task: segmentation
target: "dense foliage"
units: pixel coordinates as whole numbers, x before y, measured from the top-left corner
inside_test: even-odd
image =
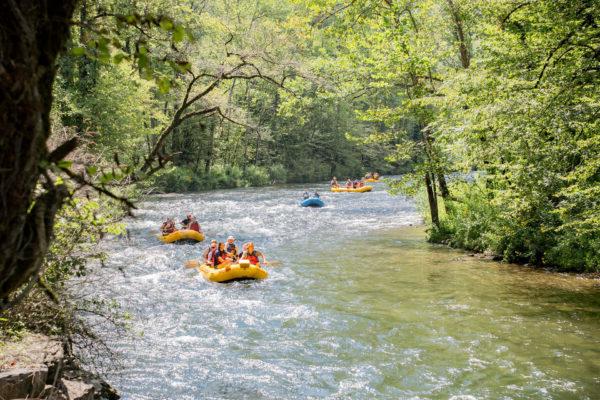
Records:
[[[600,270],[600,135],[598,126],[600,63],[600,4],[587,1],[464,1],[460,0],[363,2],[313,1],[313,7],[329,34],[341,41],[340,55],[355,73],[355,83],[365,86],[365,108],[358,114],[363,120],[378,121],[393,130],[373,135],[369,140],[400,143],[395,157],[413,159],[414,172],[392,185],[395,190],[413,193],[423,186],[427,189],[431,239],[470,249],[495,253],[506,260],[558,267],[564,270]]]
[[[186,191],[288,182],[305,182],[329,179],[330,175],[358,176],[369,170],[377,169],[385,173],[400,172],[399,164],[389,165],[376,150],[381,146],[372,143],[365,152],[363,145],[349,138],[368,130],[370,124],[354,117],[355,99],[335,89],[329,79],[331,60],[327,53],[336,45],[306,31],[309,10],[301,3],[272,1],[242,1],[234,3],[144,1],[144,6],[126,1],[104,1],[95,3],[83,1],[68,53],[60,61],[59,76],[55,85],[57,114],[61,124],[92,135],[94,154],[111,163],[116,152],[121,163],[129,167],[142,165],[144,175],[167,163],[168,167],[137,181],[145,188],[162,191]],[[137,15],[143,8],[144,14],[131,23],[116,23],[105,15]],[[176,68],[171,68],[163,60],[177,60]],[[174,40],[179,28],[186,34]]]

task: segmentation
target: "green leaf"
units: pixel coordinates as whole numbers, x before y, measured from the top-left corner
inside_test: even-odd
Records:
[[[86,50],[84,47],[78,46],[71,49],[71,54],[75,56],[81,56],[85,55],[86,51]]]
[[[96,174],[96,173],[98,170],[99,169],[95,166],[90,166],[86,168],[86,170],[87,174],[91,176]]]
[[[124,54],[120,53],[113,55],[113,62],[118,65],[119,64],[123,61],[122,60],[127,56]]]
[[[73,161],[69,160],[61,160],[56,164],[59,168],[64,169],[68,169],[72,167]]]
[[[184,38],[186,33],[184,28],[180,25],[176,26],[174,31],[173,32],[172,39],[174,43],[176,43],[181,42]]]
[[[106,184],[114,180],[115,178],[114,174],[111,172],[106,172],[108,173],[104,173],[100,178],[100,183],[102,184]]]
[[[173,23],[170,19],[166,18],[163,17],[160,21],[160,23],[159,24],[162,29],[166,31],[171,31],[173,28]]]
[[[157,80],[157,84],[161,93],[168,93],[171,87],[171,82],[168,78],[162,77],[158,79]]]

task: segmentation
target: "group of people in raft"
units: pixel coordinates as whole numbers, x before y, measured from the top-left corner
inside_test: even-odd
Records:
[[[238,253],[238,249],[233,236],[228,236],[226,243],[218,242],[212,239],[209,248],[204,251],[203,256],[203,260],[205,264],[214,268],[217,268],[237,263],[241,260],[248,260],[251,265],[260,265],[260,258],[262,258],[263,264],[267,264],[264,254],[259,251],[255,250],[254,243],[250,242],[243,244],[242,251]]]
[[[187,214],[186,218],[179,223],[182,225],[182,230],[193,230],[201,233],[201,228],[196,218],[191,214]],[[173,218],[169,218],[165,221],[164,221],[160,228],[162,234],[167,235],[174,232],[178,230],[174,221]]]
[[[373,179],[378,180],[380,176],[378,173],[372,173],[370,172],[365,175],[365,177],[359,180],[353,180],[348,177],[345,184],[345,188],[355,188],[353,189],[364,187],[365,185],[364,179]],[[330,182],[330,186],[333,188],[339,188],[340,185],[335,175]]]
[[[303,195],[303,200],[307,200],[307,199],[311,198],[311,196],[308,191],[305,191]],[[315,191],[312,196],[312,198],[316,198],[319,199],[320,197],[319,193]]]
[[[261,257],[265,265],[267,263],[264,255],[260,252],[254,249],[254,243],[250,242],[243,244],[242,251],[238,253],[238,249],[233,236],[228,236],[226,243],[211,240],[210,247],[203,252],[203,260],[205,264],[215,268],[232,264],[241,260],[248,260],[250,264],[259,265],[259,257]],[[190,212],[181,223],[182,227],[181,229],[201,232],[200,225],[195,217]],[[173,218],[168,218],[161,226],[161,231],[164,236],[177,231]]]

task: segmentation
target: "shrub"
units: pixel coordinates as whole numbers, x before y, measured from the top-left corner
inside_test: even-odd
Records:
[[[268,169],[269,176],[271,183],[283,183],[287,182],[287,171],[283,165],[281,164],[275,164],[271,166]]]
[[[266,168],[256,166],[252,165],[248,165],[244,174],[244,178],[247,182],[249,186],[264,186],[269,184],[270,182],[269,174]]]
[[[430,241],[447,243],[452,246],[480,252],[489,251],[501,256],[506,262],[516,262],[555,267],[561,270],[576,271],[600,271],[600,235],[593,229],[583,229],[579,226],[564,225],[558,214],[553,211],[553,202],[542,196],[532,196],[526,199],[514,199],[508,191],[488,189],[482,181],[469,182],[453,182],[451,189],[454,199],[445,204],[447,212],[442,214],[441,227],[429,229],[429,237]]]
[[[264,186],[269,184],[275,179],[272,179],[269,171],[265,168],[252,165],[248,166],[245,173],[237,166],[231,166],[215,165],[208,174],[199,172],[195,173],[192,169],[186,167],[174,166],[162,170],[156,173],[148,182],[144,183],[144,188],[152,188],[162,192],[188,192],[208,190],[223,188],[230,188],[252,186]],[[285,180],[285,169],[281,166],[275,165],[273,171],[284,182]]]
[[[90,321],[85,316],[95,315],[100,319],[111,325],[111,330],[116,334],[124,334],[128,316],[121,312],[119,305],[112,301],[99,300],[91,278],[87,276],[88,263],[90,259],[104,260],[105,255],[97,245],[105,234],[122,235],[125,231],[123,225],[117,222],[124,214],[112,201],[103,199],[91,200],[84,198],[76,198],[62,207],[55,220],[55,236],[44,262],[41,276],[35,276],[9,299],[11,305],[0,317],[0,337],[13,336],[18,335],[25,330],[63,338],[67,353],[79,358],[83,357],[111,355],[101,340],[93,334]]]

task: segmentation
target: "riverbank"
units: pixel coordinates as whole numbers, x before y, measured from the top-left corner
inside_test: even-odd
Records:
[[[331,179],[331,175],[323,170],[315,171],[309,171],[304,174],[292,174],[281,165],[277,164],[267,167],[250,165],[243,169],[237,166],[215,166],[209,172],[194,170],[186,167],[172,166],[160,170],[140,186],[144,191],[158,194],[199,192],[212,190],[270,186],[288,184],[298,184],[313,185],[322,183]],[[358,171],[348,172],[342,176],[358,177],[363,175],[362,168]]]
[[[430,234],[426,234],[424,240],[436,245],[447,247],[449,249],[456,251],[464,252],[467,256],[482,260],[492,261],[508,265],[516,266],[524,269],[546,273],[550,273],[573,276],[591,280],[598,280],[600,283],[600,272],[566,271],[556,266],[540,265],[534,265],[524,261],[515,260],[511,262],[505,261],[501,255],[488,250],[484,251],[479,251],[475,249],[452,244],[451,240],[447,238],[441,240],[438,238],[432,239]],[[424,232],[431,228],[423,225]]]
[[[44,335],[25,332],[23,337],[10,340],[0,343],[0,400],[33,398],[57,400],[116,400],[120,398],[116,390],[100,377],[90,373],[77,364],[76,361],[66,356],[63,347],[63,343],[57,338],[52,338]]]
[[[430,222],[428,205],[422,200],[422,212],[428,221],[430,241],[449,245],[453,247],[487,255],[503,261],[561,272],[590,273],[594,276],[600,272],[600,237],[592,219],[577,221],[571,217],[569,213],[562,209],[559,201],[550,202],[546,198],[540,199],[534,196],[536,206],[531,205],[525,206],[525,199],[520,199],[513,194],[505,198],[506,193],[489,188],[482,178],[474,178],[474,181],[450,181],[451,196],[446,198],[438,197],[439,224],[435,226]],[[581,209],[592,215],[593,206],[579,205]]]

